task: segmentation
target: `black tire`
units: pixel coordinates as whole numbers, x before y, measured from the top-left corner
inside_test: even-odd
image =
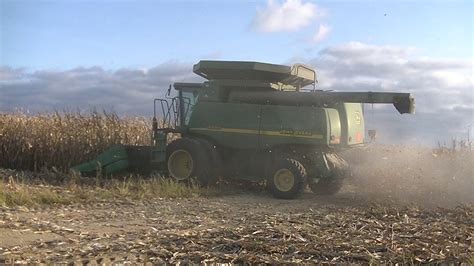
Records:
[[[312,192],[318,195],[333,195],[339,192],[343,185],[343,178],[336,176],[331,176],[333,177],[320,178],[318,182],[309,182],[309,186]]]
[[[270,191],[275,198],[288,199],[293,199],[301,195],[305,185],[307,175],[304,166],[298,161],[294,159],[288,158],[284,158],[282,159],[277,159],[272,162],[268,169],[267,180],[267,185]]]
[[[207,169],[203,169],[206,175],[198,176],[198,180],[201,185],[206,186],[214,185],[217,182],[222,170],[222,160],[220,155],[218,151],[214,145],[210,142],[204,139],[197,139],[204,152],[206,153],[205,157]]]
[[[209,164],[207,154],[199,142],[193,139],[187,138],[181,138],[175,140],[167,146],[167,169],[170,176],[178,181],[192,182],[195,177],[198,181],[206,179],[208,174]]]

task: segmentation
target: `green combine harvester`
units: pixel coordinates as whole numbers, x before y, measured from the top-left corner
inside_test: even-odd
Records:
[[[180,181],[195,180],[202,185],[209,185],[221,178],[236,178],[259,181],[265,180],[274,197],[289,199],[297,197],[307,184],[315,194],[333,194],[338,192],[347,173],[348,165],[337,153],[342,150],[363,145],[365,133],[363,103],[391,103],[401,114],[414,112],[414,98],[408,93],[354,92],[315,91],[316,73],[312,68],[299,64],[288,66],[254,62],[214,61],[201,61],[194,66],[194,72],[208,80],[202,83],[173,83],[178,96],[154,100],[154,115],[152,123],[153,143],[149,146],[113,146],[94,160],[72,168],[84,175],[104,174],[108,175],[124,171],[137,172],[159,172]],[[170,96],[171,84],[167,95]]]

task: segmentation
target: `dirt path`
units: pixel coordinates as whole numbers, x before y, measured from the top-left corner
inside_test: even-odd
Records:
[[[177,262],[181,261],[204,262],[338,262],[348,261],[359,262],[396,262],[473,261],[473,255],[474,208],[467,206],[449,209],[413,207],[373,204],[366,198],[347,191],[331,197],[322,197],[306,192],[301,199],[291,201],[275,200],[265,193],[249,192],[211,198],[161,199],[145,202],[109,202],[38,209],[0,207],[0,263],[17,262],[88,262],[92,263],[117,262]]]

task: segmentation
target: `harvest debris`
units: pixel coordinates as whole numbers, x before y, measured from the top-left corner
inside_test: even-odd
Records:
[[[86,202],[61,205],[39,205],[35,207],[0,207],[0,263],[19,262],[69,263],[148,262],[158,263],[163,262],[218,262],[281,263],[320,262],[394,263],[463,262],[473,264],[474,211],[472,154],[457,156],[435,157],[427,149],[393,146],[375,146],[346,155],[359,160],[342,191],[334,196],[320,196],[307,192],[299,199],[289,201],[274,199],[257,187],[252,190],[233,187],[220,189],[218,195],[196,196],[175,199],[150,197],[140,200],[125,197],[107,198],[99,197]],[[65,186],[53,186],[57,194],[70,193]],[[4,171],[4,176],[14,175],[15,171]],[[33,182],[31,188],[41,187]],[[44,181],[47,176],[36,176]]]
[[[277,262],[398,262],[405,263],[428,262],[472,261],[472,243],[474,228],[472,206],[461,206],[451,209],[424,209],[416,207],[382,206],[368,203],[364,199],[349,193],[343,193],[333,197],[321,197],[308,193],[301,199],[290,201],[275,200],[266,195],[245,193],[213,198],[163,199],[141,202],[105,202],[86,205],[75,205],[34,209],[2,207],[0,211],[2,239],[0,246],[1,262],[83,262],[94,261],[99,263],[108,261],[123,262],[244,262],[260,263]]]

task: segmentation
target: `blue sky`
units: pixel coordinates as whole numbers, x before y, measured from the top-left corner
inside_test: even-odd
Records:
[[[435,144],[439,140],[465,137],[467,125],[474,125],[473,1],[450,0],[416,1],[324,1],[302,0],[224,1],[82,1],[0,0],[1,23],[0,38],[0,113],[13,111],[18,109],[39,112],[69,109],[89,110],[93,108],[113,110],[122,115],[150,116],[152,112],[152,99],[163,95],[171,82],[200,80],[192,73],[192,65],[201,59],[246,60],[290,64],[297,62],[305,63],[317,69],[320,89],[340,91],[374,91],[411,92],[416,98],[417,111],[415,115],[399,115],[392,106],[377,107],[366,116],[368,128],[378,128],[380,138],[389,142],[407,142]]]
[[[298,30],[265,32],[258,31],[253,23],[257,10],[266,8],[268,1],[21,1],[1,0],[1,64],[34,69],[65,69],[80,66],[100,66],[112,69],[124,67],[150,67],[169,60],[189,61],[194,62],[202,58],[222,58],[240,60],[257,60],[281,63],[293,57],[316,56],[319,51],[325,47],[345,42],[356,41],[378,45],[390,45],[414,47],[419,51],[419,55],[456,58],[473,58],[473,1],[311,1],[325,13]],[[316,43],[310,40],[322,23],[331,29],[326,37]]]

